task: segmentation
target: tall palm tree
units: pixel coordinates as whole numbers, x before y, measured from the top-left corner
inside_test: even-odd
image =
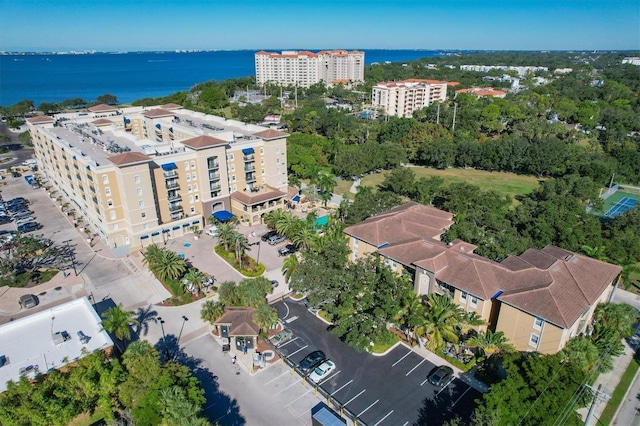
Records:
[[[487,357],[497,352],[510,352],[516,349],[510,344],[502,331],[496,332],[487,329],[486,333],[480,333],[470,338],[466,342],[466,344],[471,347],[476,347],[484,351],[485,357]]]
[[[239,232],[235,232],[234,238],[234,242],[236,258],[239,262],[239,265],[242,269],[242,259],[245,252],[250,246],[247,238],[243,234]]]
[[[318,234],[314,230],[308,226],[299,227],[291,237],[292,242],[304,249],[308,249],[308,248],[313,246],[315,242],[318,238]]]
[[[223,245],[224,243],[225,251],[229,252],[229,247],[233,244],[235,235],[237,232],[234,225],[229,222],[225,222],[218,225],[216,230],[215,235]]]
[[[475,312],[465,312],[460,324],[460,329],[463,334],[467,334],[472,328],[485,325],[486,321],[479,315]]]
[[[281,271],[283,272],[286,284],[290,282],[293,275],[297,270],[299,266],[299,262],[298,258],[295,254],[291,254],[285,258],[283,262]]]
[[[131,338],[131,326],[138,325],[140,324],[134,317],[134,313],[129,311],[125,311],[122,304],[110,308],[103,313],[102,323],[103,329],[112,334],[122,343]]]
[[[182,275],[186,271],[187,267],[186,261],[170,250],[163,250],[157,265],[153,270],[160,280],[164,281],[168,279],[176,279]]]
[[[156,244],[151,244],[153,245],[148,246],[143,253],[143,258],[142,262],[149,267],[151,271],[157,265],[159,260],[161,257],[163,249],[159,248]]]
[[[203,280],[205,279],[205,274],[194,268],[190,268],[183,278],[182,281],[186,291],[190,287],[192,287],[195,293],[199,293],[202,288],[203,284]]]
[[[424,315],[414,330],[417,337],[426,337],[427,339],[425,346],[428,350],[434,351],[443,346],[446,341],[454,343],[458,343],[458,336],[456,332],[456,328],[460,323],[462,319],[463,313],[462,309],[452,301],[450,297],[433,293],[427,297],[427,307]]]
[[[208,322],[208,323],[213,324],[218,318],[224,314],[224,305],[220,302],[215,302],[212,300],[207,300],[202,304],[201,315],[201,319]]]
[[[640,267],[638,263],[634,262],[627,261],[619,265],[623,268],[620,276],[620,280],[621,284],[624,289],[628,289],[632,286],[631,277],[632,274],[640,274]]]
[[[270,228],[275,229],[278,222],[286,212],[281,209],[277,209],[267,212],[263,217],[263,222]]]
[[[583,245],[579,248],[588,256],[602,261],[608,261],[606,254],[605,256],[605,252],[606,246],[596,246],[592,247],[587,245]]]
[[[277,323],[278,319],[278,314],[276,310],[267,304],[263,304],[254,312],[253,319],[255,323],[259,326],[261,331],[265,331],[271,326]]]
[[[296,229],[300,226],[301,220],[297,218],[290,213],[284,212],[280,218],[275,225],[275,228],[277,232],[289,238],[294,233]]]

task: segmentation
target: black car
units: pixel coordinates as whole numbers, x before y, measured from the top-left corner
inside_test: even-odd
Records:
[[[261,236],[261,240],[265,242],[269,240],[272,237],[278,235],[277,231],[273,230],[270,231]]]
[[[454,371],[451,367],[443,365],[439,367],[432,373],[428,377],[428,382],[437,387],[442,388],[448,384],[452,380]]]
[[[11,222],[11,218],[9,216],[3,215],[1,216],[0,217],[0,224],[6,224]]]
[[[297,368],[305,374],[307,374],[312,371],[326,359],[325,355],[322,351],[318,350],[308,354],[299,364]]]
[[[32,232],[41,228],[40,224],[36,222],[29,222],[24,224],[17,227],[17,231],[21,233],[25,233]]]
[[[279,257],[280,256],[286,256],[290,254],[296,253],[298,250],[297,246],[294,244],[288,244],[284,247],[278,250]]]
[[[9,213],[13,214],[16,212],[23,210],[28,210],[27,205],[25,204],[13,204],[15,205],[8,206],[8,209]]]
[[[22,197],[16,197],[6,202],[7,206],[11,206],[17,204],[28,204],[29,202],[28,200]]]

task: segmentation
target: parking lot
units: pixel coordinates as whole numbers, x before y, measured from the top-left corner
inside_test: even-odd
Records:
[[[427,380],[428,375],[438,367],[404,345],[399,345],[383,356],[375,356],[369,353],[359,353],[341,341],[327,330],[327,324],[306,310],[304,303],[287,300],[275,304],[282,322],[293,331],[293,337],[278,348],[280,354],[295,366],[309,353],[315,350],[322,350],[328,358],[335,362],[336,368],[328,377],[318,384],[326,398],[330,399],[334,407],[342,408],[345,415],[357,420],[359,424],[375,425],[438,424],[457,416],[468,420],[474,406],[473,401],[482,394],[456,378],[442,389],[434,387]]]

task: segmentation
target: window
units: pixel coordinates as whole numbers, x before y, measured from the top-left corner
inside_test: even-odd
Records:
[[[261,181],[263,184],[266,183],[266,178],[264,177],[262,177]]]
[[[192,192],[192,187],[193,186],[189,185],[187,186],[187,190],[189,193]]]
[[[544,324],[544,320],[542,318],[536,317],[534,320],[533,328],[537,330],[542,330],[543,324]]]
[[[110,187],[105,187],[105,195],[110,196],[111,194],[111,192]]]
[[[229,160],[232,161],[234,160],[234,155],[232,152],[229,156]]]
[[[470,306],[475,308],[476,307],[477,307],[478,298],[474,296],[471,296]]]
[[[530,337],[529,345],[533,347],[538,348],[540,337],[538,334],[532,333]]]
[[[397,262],[392,260],[391,262],[391,266],[394,271],[397,267]]]
[[[149,224],[145,223],[144,225],[143,223],[143,229],[146,230],[149,228]]]
[[[189,182],[191,181],[191,177],[190,174],[186,174],[186,181]]]
[[[197,175],[194,171],[191,176],[192,176],[192,180],[195,181],[197,179]]]
[[[232,180],[231,178],[232,182],[234,182],[236,181],[236,175],[232,175]]]
[[[280,154],[280,149],[278,146],[276,149],[276,154]]]
[[[146,213],[145,212],[141,212],[141,217],[144,218],[146,217]]]
[[[191,206],[190,211],[191,214],[194,214],[196,211],[195,207],[193,206]]]
[[[138,196],[142,196],[142,188],[137,188],[136,191]]]
[[[264,154],[264,148],[260,148],[260,154]]]
[[[138,204],[140,208],[144,207],[144,200],[140,200],[139,199]]]
[[[194,198],[197,203],[199,200],[199,194],[196,194]]]
[[[194,191],[198,191],[198,184],[196,183],[197,184],[193,184],[193,189]]]
[[[276,163],[279,164],[280,163],[280,159],[278,156],[276,159]]]
[[[354,251],[353,254],[353,261],[356,261],[358,257],[358,253]]]
[[[193,204],[194,200],[193,196],[189,196],[189,203]]]
[[[108,177],[107,175],[103,175],[102,178],[102,180],[104,184],[108,184],[109,182]]]
[[[276,173],[278,175],[280,175],[281,171],[279,167],[278,166]]]
[[[134,176],[134,182],[137,184],[141,183],[140,182],[140,177],[141,176],[138,175]]]
[[[189,170],[190,169],[189,166],[189,162],[185,162],[184,165],[185,170]]]
[[[353,247],[358,247],[359,241],[357,238],[353,237]]]
[[[265,163],[265,161],[263,157],[261,160],[261,165],[264,165]]]
[[[264,175],[265,174],[265,170],[263,167],[261,170],[261,174]]]
[[[113,201],[110,199],[108,199],[107,202],[108,207],[113,207]]]
[[[462,291],[460,295],[460,301],[464,302],[468,301],[467,300],[468,293],[463,291]]]
[[[232,189],[234,192],[237,191],[237,185],[233,185]]]
[[[231,173],[232,172],[235,172],[235,164],[232,164],[230,168]]]
[[[196,165],[195,167],[195,161],[191,161],[191,169],[195,169]]]
[[[110,218],[111,220],[115,220],[116,218],[116,212],[114,211],[110,211]]]

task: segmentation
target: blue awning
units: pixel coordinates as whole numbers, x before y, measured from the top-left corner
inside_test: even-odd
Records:
[[[242,149],[243,154],[247,155],[250,154],[254,153],[255,152],[253,148],[244,148],[246,149]]]
[[[199,219],[198,221],[194,221],[193,220],[192,225],[199,225],[200,223]]]
[[[164,164],[161,166],[163,170],[168,171],[172,170],[177,169],[177,168],[176,164],[172,162],[173,163],[168,163]]]
[[[156,236],[160,234],[160,232],[155,231],[157,232],[154,232],[150,235],[153,236],[151,237]]]
[[[125,117],[124,119],[124,123],[126,124],[130,123],[130,119]]]
[[[161,127],[161,124],[159,123],[158,123],[154,126],[158,129],[162,128]]]
[[[295,195],[292,199],[293,202],[298,202],[300,201],[300,197],[299,195]]]
[[[173,226],[172,230],[179,230],[180,228],[180,226]]]
[[[234,215],[230,212],[226,210],[222,210],[212,213],[212,216],[216,219],[222,222],[228,221],[234,217]]]
[[[170,127],[169,130],[169,132],[173,132],[173,127]]]
[[[90,165],[87,165],[86,168],[87,170],[91,170]]]
[[[149,238],[149,236],[147,235],[144,235],[140,236],[140,238],[141,240]]]
[[[189,223],[186,223],[182,224],[183,229],[184,227],[188,227],[189,225]]]
[[[169,233],[170,231],[170,229],[164,229],[163,228],[162,233]],[[174,229],[179,229],[179,227],[175,227]]]

